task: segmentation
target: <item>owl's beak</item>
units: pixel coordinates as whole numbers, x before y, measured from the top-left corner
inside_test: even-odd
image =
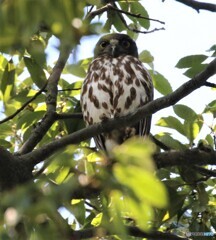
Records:
[[[117,47],[119,43],[119,40],[115,39],[113,39],[110,41],[111,49],[111,55],[114,57],[116,57],[118,53],[118,48]]]

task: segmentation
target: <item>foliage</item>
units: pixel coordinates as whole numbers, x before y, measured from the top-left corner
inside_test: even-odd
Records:
[[[164,151],[148,140],[131,139],[114,150],[113,155],[115,163],[111,164],[106,156],[92,148],[90,140],[80,141],[78,145],[69,146],[58,152],[36,166],[34,170],[34,180],[7,191],[1,192],[0,209],[0,239],[76,239],[69,237],[76,231],[94,228],[93,236],[103,239],[112,239],[106,235],[112,235],[113,239],[142,239],[131,237],[126,226],[135,226],[148,233],[157,230],[183,236],[188,232],[210,232],[216,229],[215,200],[215,180],[209,177],[205,178],[194,169],[179,167],[164,168],[156,170],[152,157],[153,153]],[[6,0],[0,2],[0,86],[1,118],[9,117],[7,121],[2,121],[0,125],[0,145],[6,148],[12,153],[18,152],[32,135],[36,126],[42,122],[47,112],[47,93],[46,89],[17,114],[11,116],[28,101],[32,99],[39,90],[44,87],[54,68],[47,63],[47,50],[51,38],[56,38],[60,41],[59,50],[69,47],[74,48],[78,45],[81,37],[113,31],[125,31],[135,38],[138,33],[129,29],[148,30],[151,22],[148,18],[148,13],[142,1],[122,1],[115,4],[115,8],[145,17],[145,19],[129,15],[124,16],[126,23],[122,20],[123,13],[111,11],[102,14],[105,20],[92,19],[91,11],[101,9],[109,1],[89,0],[84,1],[66,0],[61,1],[53,0],[45,0],[30,1],[18,0],[14,1]],[[74,118],[75,114],[80,112],[79,96],[81,85],[91,59],[83,59],[76,64],[68,63],[65,68],[58,82],[58,91],[56,112],[60,115],[71,114],[72,118],[62,118],[55,121],[44,134],[42,139],[35,145],[35,149],[39,149],[45,144],[61,138],[84,127],[82,119]],[[172,150],[184,150],[193,147],[196,142],[200,142],[214,148],[213,134],[216,128],[215,124],[209,127],[209,132],[201,140],[199,136],[204,124],[204,114],[215,116],[216,108],[216,102],[206,103],[206,108],[200,113],[196,113],[191,107],[180,104],[173,106],[174,116],[162,117],[157,123],[163,131],[154,136]],[[190,78],[194,76],[205,68],[207,60],[215,54],[215,45],[209,49],[209,55],[201,54],[183,57],[175,66],[181,69],[187,69],[184,74]],[[173,91],[171,85],[165,76],[154,69],[154,58],[148,50],[143,50],[140,55],[141,61],[148,65],[156,90],[163,95],[167,95]],[[90,185],[92,189],[92,194],[84,191]],[[184,140],[180,141],[176,136],[177,132]],[[94,189],[101,190],[94,194]]]

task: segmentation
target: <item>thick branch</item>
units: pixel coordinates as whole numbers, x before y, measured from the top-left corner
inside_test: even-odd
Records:
[[[84,140],[88,139],[94,136],[103,132],[108,132],[112,129],[116,129],[120,127],[131,125],[136,123],[145,116],[150,115],[162,109],[173,105],[180,100],[195,90],[204,85],[208,78],[212,77],[216,72],[216,59],[210,63],[204,71],[199,74],[189,81],[184,84],[172,93],[166,96],[157,99],[151,102],[140,108],[133,113],[129,115],[116,119],[111,119],[99,124],[96,124],[80,130],[74,133],[64,137],[62,139],[56,140],[32,152],[33,153],[26,154],[25,159],[35,165],[36,164],[44,160],[55,152],[70,144],[77,144]]]
[[[154,154],[153,158],[156,163],[157,167],[160,168],[175,166],[175,165],[179,166],[204,165],[208,165],[208,164],[212,165],[216,165],[216,152],[212,150],[213,151],[203,151],[197,148],[195,149],[188,150],[182,151],[172,151]]]
[[[12,154],[2,147],[0,145],[0,191],[8,189],[18,184],[23,183],[31,179],[32,179],[32,168],[24,162],[19,160],[18,158],[13,156]]]
[[[147,233],[143,231],[136,227],[131,226],[127,226],[126,228],[128,232],[129,235],[132,236],[136,237],[152,239],[165,240],[186,240],[189,238],[182,238],[172,234],[168,233],[163,233],[158,231],[150,233]],[[106,229],[100,228],[91,228],[87,229],[75,231],[72,232],[72,239],[84,239],[91,238],[97,236],[98,231],[99,232],[101,232],[105,235],[109,235],[110,234]]]
[[[35,146],[39,143],[49,129],[55,121],[56,119],[56,104],[58,91],[57,87],[60,77],[68,58],[71,51],[71,49],[69,48],[65,48],[61,50],[59,57],[48,80],[47,89],[47,95],[46,99],[47,107],[47,112],[45,116],[42,120],[40,124],[38,124],[27,141],[26,141],[20,149],[18,153],[19,154],[24,154],[29,152],[33,150]]]
[[[176,0],[176,1],[184,4],[194,9],[198,12],[200,11],[198,10],[205,10],[209,11],[216,12],[216,5],[211,3],[200,2],[192,0]]]

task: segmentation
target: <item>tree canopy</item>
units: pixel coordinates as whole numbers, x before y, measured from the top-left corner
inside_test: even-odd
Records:
[[[112,32],[124,32],[136,40],[139,35],[164,30],[164,22],[159,19],[154,19],[150,17],[143,1],[87,0],[83,1],[67,0],[58,1],[54,0],[1,0],[0,5],[0,156],[0,239],[66,239],[203,239],[207,236],[213,236],[216,230],[215,172],[216,156],[216,147],[215,125],[208,126],[209,130],[203,138],[199,139],[199,134],[205,124],[203,114],[210,114],[214,119],[216,110],[216,101],[205,102],[206,106],[202,113],[198,113],[189,105],[177,104],[181,99],[189,95],[195,90],[204,86],[213,91],[216,85],[210,78],[216,74],[216,45],[206,47],[208,53],[184,56],[176,63],[176,68],[186,70],[183,74],[190,79],[174,91],[166,77],[154,68],[154,58],[148,50],[142,48],[139,58],[148,68],[153,80],[155,90],[161,94],[160,98],[155,99],[131,114],[120,118],[85,127],[80,107],[80,90],[92,57],[75,62],[68,61],[70,54],[75,58],[77,48],[82,38]],[[162,130],[148,139],[130,139],[112,151],[112,160],[94,147],[91,138],[100,133],[138,122],[145,115],[156,114],[159,110],[173,105],[174,115],[164,116],[156,123]],[[175,0],[198,11],[203,10],[216,13],[216,4],[198,2],[193,0]],[[54,37],[58,43],[59,56],[52,64],[48,64],[47,56],[51,41]],[[185,142],[179,140],[174,133],[184,136]]]

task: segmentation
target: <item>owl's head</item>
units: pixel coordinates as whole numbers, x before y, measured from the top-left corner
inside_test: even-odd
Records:
[[[138,58],[138,52],[136,44],[128,35],[124,34],[119,34],[115,33],[113,34],[109,34],[102,37],[100,39],[97,43],[95,48],[94,51],[94,56],[95,58],[102,55],[107,55],[113,57],[118,57],[122,55],[130,55]]]

